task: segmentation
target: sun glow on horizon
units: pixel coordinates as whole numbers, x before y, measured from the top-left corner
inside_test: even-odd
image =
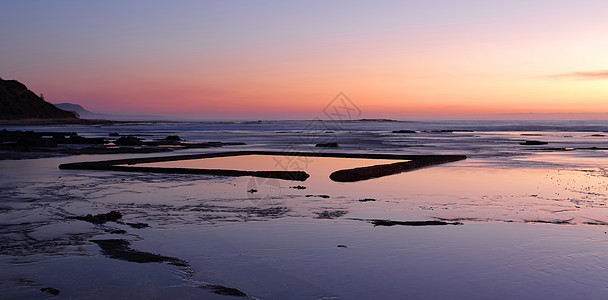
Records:
[[[0,15],[0,31],[6,38],[0,42],[3,52],[0,68],[3,78],[20,80],[37,93],[44,93],[51,102],[75,102],[92,111],[155,114],[223,116],[298,116],[313,115],[320,110],[340,91],[344,91],[366,114],[393,117],[412,115],[447,117],[462,115],[514,113],[585,113],[608,112],[608,60],[604,54],[608,52],[604,30],[608,24],[603,12],[608,11],[608,3],[591,0],[580,2],[542,0],[531,3],[524,1],[465,1],[457,3],[437,0],[427,3],[406,3],[387,1],[371,4],[341,2],[281,3],[272,1],[257,3],[185,3],[174,5],[158,2],[124,3],[112,0],[105,5],[70,2],[71,10],[64,10],[68,2],[27,4],[11,3]],[[27,21],[19,18],[26,13],[33,15]]]

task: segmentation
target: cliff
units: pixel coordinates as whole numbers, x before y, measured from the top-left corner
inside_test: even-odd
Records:
[[[33,92],[28,89],[25,85],[15,80],[6,80],[0,79],[0,120],[36,119],[76,119],[77,117],[75,113],[63,110],[44,100]]]

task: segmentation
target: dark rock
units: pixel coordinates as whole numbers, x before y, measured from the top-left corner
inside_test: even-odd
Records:
[[[397,131],[392,131],[392,133],[416,133],[416,131],[408,130],[395,130]]]
[[[134,136],[130,135],[128,136],[123,136],[114,142],[117,145],[125,145],[132,146],[141,145],[143,144],[142,140]]]
[[[181,141],[181,138],[177,135],[169,135],[171,136],[167,136],[165,139],[165,140],[172,141]]]
[[[129,241],[122,239],[108,239],[106,240],[90,240],[98,245],[102,249],[102,253],[109,258],[138,263],[159,263],[166,262],[172,265],[183,267],[188,267],[188,263],[182,259],[146,252],[138,251],[129,247],[131,243]]]
[[[453,225],[463,225],[463,223],[459,222],[454,222],[436,221],[430,220],[432,221],[401,221],[383,220],[379,220],[375,219],[377,220],[370,220],[369,222],[373,224],[375,226],[392,226],[396,225],[409,226],[432,226]]]
[[[604,226],[608,225],[608,223],[607,222],[599,221],[596,220],[594,221],[583,222],[583,224],[592,225],[600,225]]]
[[[253,193],[251,194],[258,192],[258,190],[256,189],[251,189],[246,191],[249,193]]]
[[[112,137],[116,137],[120,136],[120,134],[116,132],[112,132],[114,133],[109,133],[109,136]]]
[[[593,137],[604,137],[607,135],[599,134],[594,134],[589,136]]]
[[[455,131],[451,130],[425,130],[422,132],[429,133],[452,133]]]
[[[325,211],[316,213],[317,215],[317,219],[331,219],[338,218],[348,213],[348,211],[339,210],[333,211],[326,211],[328,210]]]
[[[306,197],[315,197],[326,198],[330,198],[330,196],[328,195],[306,195]]]
[[[122,218],[122,214],[118,211],[111,211],[111,212],[103,214],[91,215],[93,214],[88,214],[85,216],[79,216],[74,217],[72,218],[76,219],[96,224],[103,224],[109,221],[111,221],[115,222]]]
[[[571,224],[572,218],[568,219],[564,219],[548,220],[524,220],[524,222],[529,223],[537,223],[556,224]]]
[[[60,294],[60,290],[50,287],[44,287],[46,288],[41,288],[40,291],[49,293],[50,294],[54,296],[56,296]]]
[[[231,296],[236,297],[247,297],[249,296],[245,293],[235,288],[227,287],[222,285],[212,284],[205,284],[207,285],[203,285],[199,286],[200,288],[208,290],[213,293],[219,295]]]
[[[369,202],[376,201],[376,199],[370,198],[363,198],[365,199],[360,199],[357,201],[362,202]]]
[[[79,136],[74,132],[44,132],[22,131],[8,131],[4,130],[0,132],[0,140],[7,141],[13,141],[22,146],[39,147],[55,147],[59,144],[105,144],[105,138],[87,138]]]
[[[337,147],[339,146],[337,142],[331,142],[329,143],[321,143],[314,145],[317,147]]]
[[[348,246],[343,244],[340,244],[336,246],[339,248],[348,248]]]
[[[422,132],[431,133],[446,133],[463,132],[473,132],[473,130],[426,130]]]
[[[44,132],[22,131],[9,131],[5,129],[0,131],[0,151],[8,151],[0,154],[0,160],[5,159],[15,159],[49,157],[70,155],[91,154],[147,153],[166,152],[184,148],[198,148],[219,147],[227,145],[242,145],[245,143],[226,143],[220,142],[198,143],[188,143],[181,141],[173,141],[164,139],[152,141],[143,141],[134,135],[128,136],[123,136],[114,141],[116,145],[106,145],[108,141],[106,138],[88,138],[80,136],[74,132]],[[271,174],[268,176],[288,176],[295,175],[300,177],[305,174],[293,174]],[[83,147],[65,146],[68,145],[88,145],[91,147]],[[110,133],[110,136],[119,136],[119,133]],[[35,152],[40,154],[27,154],[31,152]]]
[[[0,120],[35,119],[78,119],[75,113],[60,109],[48,102],[31,91],[23,84],[15,80],[4,80],[0,78]]]
[[[307,188],[305,186],[297,185],[298,186],[293,186],[289,188],[295,189],[302,190]]]
[[[277,206],[275,207],[262,208],[256,207],[249,207],[237,209],[232,210],[232,212],[237,213],[243,213],[252,216],[267,218],[277,218],[283,216],[291,210],[286,207]]]
[[[331,180],[339,182],[353,182],[386,176],[396,174],[407,171],[418,169],[423,167],[466,159],[466,156],[460,155],[429,155],[414,160],[388,164],[384,164],[340,170],[333,172],[330,176]]]
[[[535,140],[526,140],[525,142],[521,142],[520,145],[545,145],[549,143],[547,142],[539,141]]]

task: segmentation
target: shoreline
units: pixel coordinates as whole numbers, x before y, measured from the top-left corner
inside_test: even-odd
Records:
[[[75,125],[94,125],[105,124],[120,123],[120,121],[103,120],[87,119],[79,119],[64,118],[56,119],[50,118],[52,119],[24,119],[4,120],[0,120],[0,125]]]
[[[160,120],[118,120],[96,119],[85,119],[77,118],[79,119],[63,118],[58,119],[54,118],[48,119],[4,119],[0,120],[0,125],[24,126],[33,125],[105,125],[120,124],[157,123],[189,123],[192,121],[182,121]]]

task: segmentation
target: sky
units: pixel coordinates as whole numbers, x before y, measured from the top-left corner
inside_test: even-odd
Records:
[[[365,118],[482,118],[518,115],[608,113],[608,1],[580,0],[532,0],[320,1],[134,1],[0,0],[0,78],[18,80],[53,103],[69,102],[79,104],[94,112],[168,115],[208,119],[266,119],[315,118],[341,92],[355,104]]]

